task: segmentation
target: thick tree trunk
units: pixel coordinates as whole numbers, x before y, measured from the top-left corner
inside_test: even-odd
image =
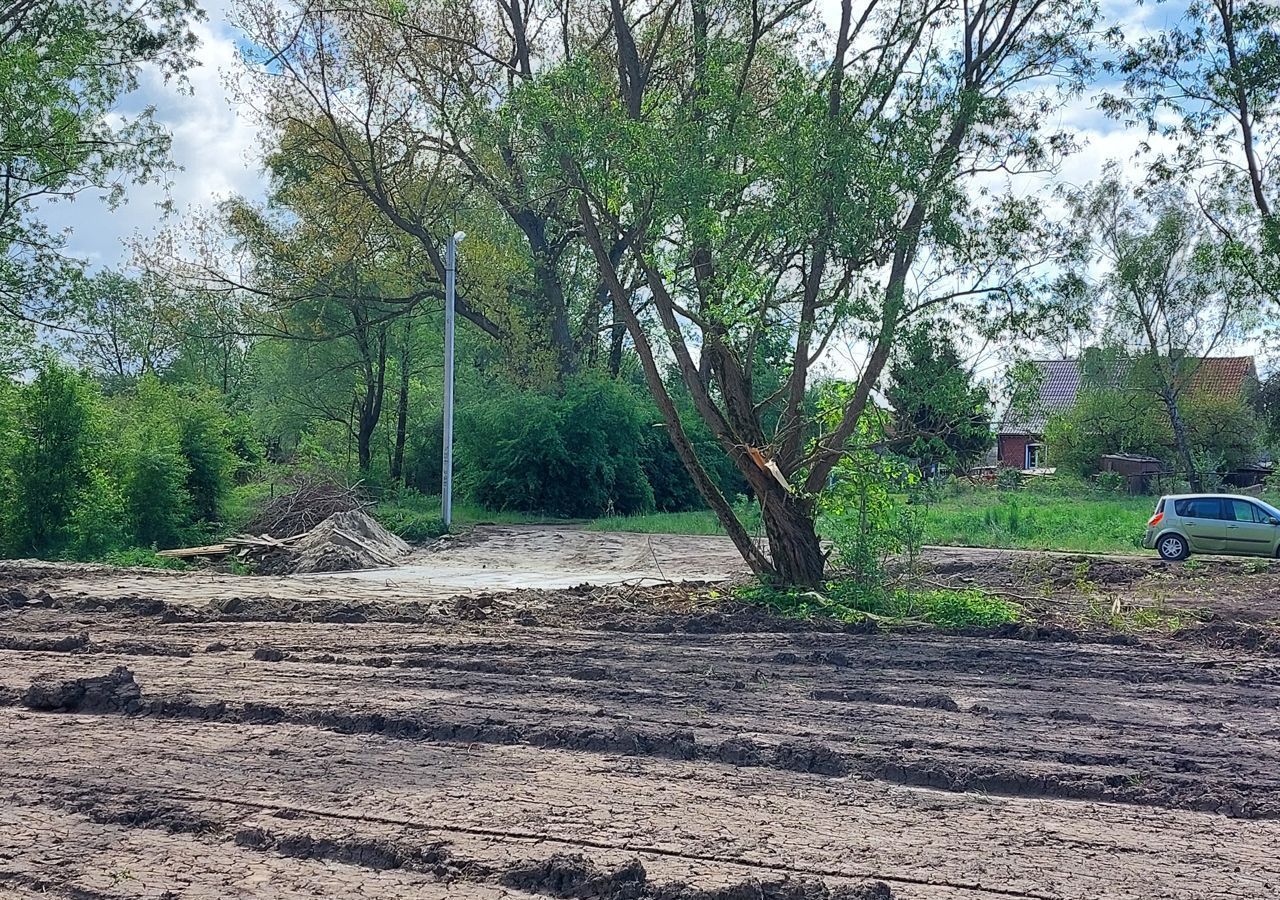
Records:
[[[824,579],[826,558],[817,535],[812,507],[790,495],[779,491],[762,500],[762,516],[769,544],[771,560],[776,577],[781,584],[809,588],[820,587]]]
[[[626,323],[621,321],[615,321],[612,326],[611,331],[610,348],[608,362],[608,370],[611,377],[615,378],[619,377],[622,362],[624,342],[626,331]]]
[[[407,431],[407,418],[409,402],[411,359],[410,341],[411,333],[411,319],[406,319],[400,358],[400,377],[397,404],[396,433],[393,453],[390,469],[391,481],[403,481],[403,465]]]
[[[371,448],[373,435],[381,416],[385,387],[387,337],[385,325],[377,333],[377,352],[376,365],[370,365],[370,361],[366,360],[366,381],[365,390],[359,402],[357,429],[357,442],[358,464],[361,472],[367,473],[371,469],[372,455]]]
[[[1177,396],[1166,392],[1161,394],[1169,416],[1178,454],[1187,470],[1189,484],[1192,491],[1202,491],[1203,480],[1197,468],[1190,444],[1185,422],[1182,417],[1177,401]]]

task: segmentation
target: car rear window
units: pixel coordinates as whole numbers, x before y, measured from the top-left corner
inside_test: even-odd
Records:
[[[1217,498],[1189,498],[1175,501],[1175,511],[1179,517],[1205,519],[1223,519],[1221,501]]]

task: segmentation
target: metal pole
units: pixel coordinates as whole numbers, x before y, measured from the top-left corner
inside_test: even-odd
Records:
[[[446,528],[451,527],[452,515],[454,378],[455,358],[454,340],[455,326],[455,293],[457,244],[465,237],[465,233],[459,232],[449,237],[446,248],[445,288],[444,365],[443,430],[442,485],[442,519]]]

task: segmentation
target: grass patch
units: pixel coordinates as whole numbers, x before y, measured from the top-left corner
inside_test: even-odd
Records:
[[[424,495],[413,491],[405,491],[375,503],[370,512],[382,525],[413,544],[434,540],[448,532],[444,525],[440,497]],[[481,524],[513,525],[518,524],[564,524],[567,520],[534,515],[515,511],[490,510],[470,504],[454,502],[453,511],[453,530]]]
[[[741,587],[736,594],[741,599],[786,617],[804,619],[823,617],[852,624],[871,617],[888,625],[927,624],[946,629],[989,628],[1021,620],[1023,610],[1016,604],[976,589],[868,588],[850,581],[838,580],[826,583],[823,591],[780,590],[758,582]]]
[[[419,543],[431,541],[447,533],[441,513],[439,501],[416,494],[406,493],[397,497],[376,503],[371,511],[372,515],[386,528],[410,543]]]
[[[929,507],[924,522],[924,544],[1081,552],[1139,553],[1146,523],[1154,510],[1155,499],[1150,497],[1118,498],[1076,498],[993,492],[946,499]]]
[[[1171,607],[1159,602],[1149,605],[1127,607],[1099,598],[1090,599],[1085,618],[1086,622],[1102,626],[1114,631],[1124,633],[1155,632],[1170,633],[1201,623],[1201,618],[1192,611]]]
[[[631,516],[611,516],[593,520],[585,526],[588,530],[653,534],[708,535],[725,533],[715,515],[707,509],[695,511],[653,513]]]
[[[1141,553],[1141,538],[1156,502],[1153,497],[1056,497],[1024,492],[1000,492],[992,490],[945,498],[924,508],[922,542],[936,545],[1078,552]],[[712,513],[706,510],[599,518],[584,525],[590,530],[659,534],[712,535],[725,533]],[[739,512],[750,532],[759,529],[759,513],[753,506]],[[818,532],[825,537],[830,528],[820,519]]]
[[[126,550],[112,551],[103,555],[99,561],[113,566],[130,567],[141,567],[157,569],[178,570],[185,570],[191,568],[188,563],[180,559],[159,556],[152,548],[131,548]]]

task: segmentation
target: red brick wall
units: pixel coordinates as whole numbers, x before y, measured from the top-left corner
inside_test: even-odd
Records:
[[[1016,468],[1020,470],[1024,468],[1026,460],[1026,446],[1032,439],[1026,435],[1000,434],[998,441],[998,464],[1003,466]]]

